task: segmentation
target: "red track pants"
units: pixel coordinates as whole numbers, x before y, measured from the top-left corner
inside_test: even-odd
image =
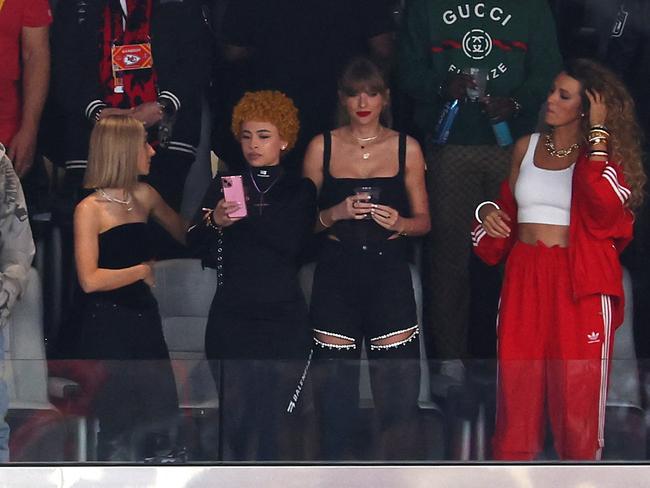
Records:
[[[493,443],[493,458],[501,460],[531,460],[542,450],[546,424],[546,413],[549,419],[556,450],[561,459],[598,459],[603,445],[604,420],[609,362],[613,338],[610,297],[606,295],[591,295],[577,300],[573,299],[569,273],[568,250],[557,246],[549,248],[540,243],[536,246],[517,242],[507,260],[498,321],[498,357],[499,361],[496,427]]]

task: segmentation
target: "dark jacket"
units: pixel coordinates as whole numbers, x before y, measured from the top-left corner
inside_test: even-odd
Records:
[[[152,52],[158,81],[158,100],[171,103],[177,110],[170,150],[195,153],[200,133],[201,101],[202,91],[207,79],[208,62],[200,2],[196,0],[154,0],[151,27]],[[53,56],[53,96],[66,115],[68,125],[66,145],[70,148],[67,152],[66,159],[86,159],[88,134],[92,126],[90,122],[97,110],[105,106],[99,77],[100,49],[102,18],[107,0],[67,0],[58,3],[53,28],[52,48]]]

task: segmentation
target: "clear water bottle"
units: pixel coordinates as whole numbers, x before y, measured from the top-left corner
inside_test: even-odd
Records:
[[[434,143],[440,145],[446,144],[450,133],[451,128],[459,110],[459,102],[458,98],[453,100],[449,101],[444,105],[437,123],[434,135]]]
[[[513,139],[509,127],[508,123],[504,120],[494,119],[490,119],[491,124],[497,143],[500,147],[504,147],[513,144]]]

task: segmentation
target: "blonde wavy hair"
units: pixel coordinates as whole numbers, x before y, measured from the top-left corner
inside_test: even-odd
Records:
[[[123,115],[113,115],[100,119],[95,125],[91,133],[87,168],[84,177],[84,188],[121,188],[131,192],[138,183],[138,172],[137,165],[139,155],[146,141],[146,132],[142,123],[131,116]]]
[[[605,123],[611,134],[608,144],[610,159],[621,165],[627,185],[631,188],[631,195],[627,203],[629,208],[636,209],[640,207],[644,198],[644,188],[647,179],[642,164],[642,156],[641,143],[643,135],[635,117],[635,104],[627,89],[621,79],[603,65],[588,59],[581,58],[570,61],[563,70],[566,74],[580,82],[583,90],[582,97],[583,111],[588,114],[589,102],[586,96],[586,90],[594,90],[603,96],[607,109],[607,115]],[[583,130],[586,135],[590,129],[589,119],[586,115],[583,120]]]
[[[233,113],[231,127],[232,132],[239,142],[241,135],[241,127],[244,122],[251,121],[269,122],[277,128],[281,138],[287,142],[287,151],[294,147],[300,127],[298,111],[291,98],[279,91],[262,90],[253,92],[246,92],[234,108]]]

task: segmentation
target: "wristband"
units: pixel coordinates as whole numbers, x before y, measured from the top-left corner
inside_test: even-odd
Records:
[[[607,158],[609,157],[609,153],[607,151],[599,150],[593,150],[589,152],[589,157],[595,157],[602,156]]]
[[[597,124],[594,125],[590,127],[590,131],[601,131],[606,133],[609,134],[609,131],[607,127],[603,125]]]
[[[318,213],[318,219],[321,224],[324,228],[329,228],[334,224],[328,225],[323,221],[322,216],[322,211]]]
[[[475,212],[475,218],[478,222],[482,224],[483,222],[480,218],[479,213],[480,209],[484,206],[489,204],[494,206],[497,210],[500,210],[500,208],[495,202],[489,201],[484,201],[477,206]]]
[[[213,219],[213,212],[210,212],[205,220],[207,226],[216,230],[220,233],[222,231],[222,227],[217,224]]]
[[[588,140],[589,144],[594,146],[602,143],[607,144],[608,140],[608,138],[603,136],[597,135],[599,136],[591,136],[591,134]]]

